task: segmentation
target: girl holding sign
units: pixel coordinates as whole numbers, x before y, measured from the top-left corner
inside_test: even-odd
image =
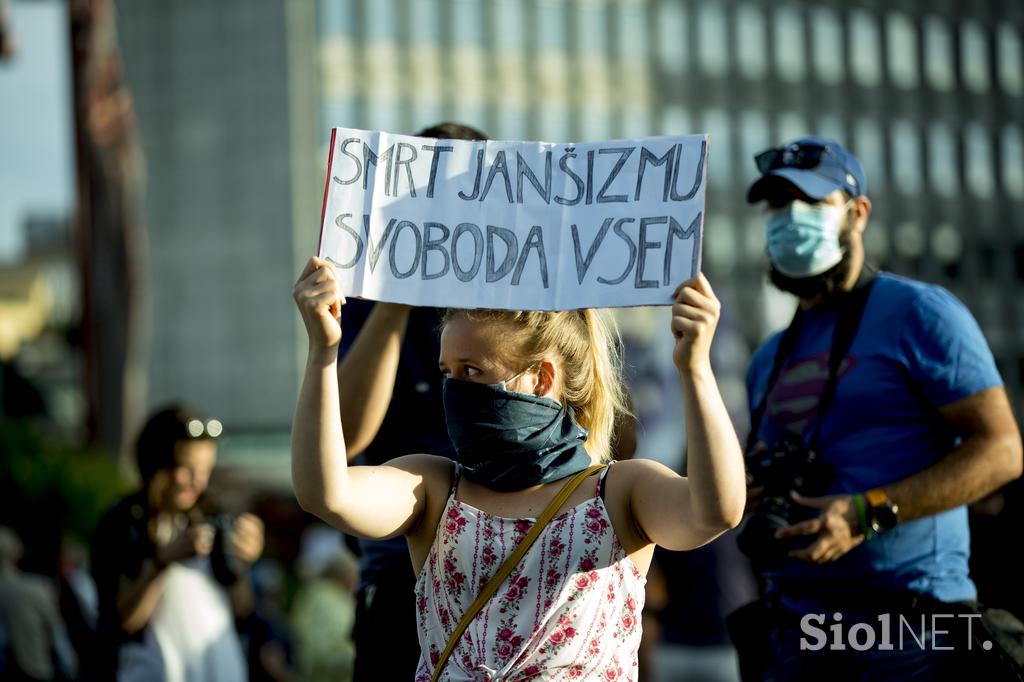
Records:
[[[606,468],[615,415],[624,409],[616,334],[597,311],[536,312],[451,310],[444,318],[439,365],[445,377],[444,408],[458,463],[434,455],[410,455],[376,467],[348,467],[344,450],[336,369],[343,303],[331,264],[314,257],[303,270],[293,292],[309,337],[309,355],[293,424],[292,473],[296,495],[302,507],[349,534],[376,539],[405,535],[418,580],[416,590],[421,660],[415,680],[547,679],[558,673],[570,679],[635,679],[645,578],[656,545],[680,551],[701,546],[739,523],[746,500],[742,453],[710,367],[710,348],[720,306],[703,274],[677,288],[670,327],[677,340],[672,357],[680,373],[688,438],[688,478],[650,460],[629,460]]]

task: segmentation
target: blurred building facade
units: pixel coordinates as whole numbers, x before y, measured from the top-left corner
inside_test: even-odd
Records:
[[[563,141],[706,132],[712,136],[704,267],[726,288],[748,347],[788,321],[794,303],[765,285],[763,217],[744,202],[745,189],[755,177],[754,153],[804,134],[820,134],[840,140],[864,161],[874,210],[866,240],[871,260],[885,269],[945,285],[966,302],[984,328],[1020,414],[1024,380],[1024,188],[1024,5],[1018,2],[818,1],[761,3],[750,0],[500,0],[365,0],[343,3],[320,0],[318,21],[322,91],[322,143],[334,124],[409,132],[428,122],[449,117],[477,124],[497,138]]]
[[[1024,369],[1024,107],[1024,5],[1014,0],[973,3],[908,0],[877,1],[623,0],[225,0],[219,2],[136,0],[119,4],[123,52],[146,146],[153,313],[149,402],[186,395],[242,430],[288,430],[304,348],[288,293],[298,267],[315,249],[329,128],[347,126],[407,133],[446,118],[477,125],[496,138],[560,141],[703,132],[712,133],[704,262],[732,311],[737,332],[722,360],[731,386],[740,386],[749,351],[771,330],[787,323],[793,302],[766,286],[762,215],[744,202],[745,188],[754,176],[753,153],[810,132],[840,139],[864,160],[874,211],[867,238],[870,258],[885,269],[945,285],[967,303],[986,332],[1020,415]]]
[[[285,3],[247,0],[166,2],[135,0],[118,4],[121,39],[127,77],[132,86],[147,159],[147,220],[149,227],[150,325],[149,408],[173,400],[187,400],[214,414],[235,430],[287,430],[296,393],[295,329],[290,290],[294,278],[287,33],[285,27]]]

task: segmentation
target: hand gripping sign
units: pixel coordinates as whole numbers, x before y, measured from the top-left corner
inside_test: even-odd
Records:
[[[344,295],[424,306],[542,310],[668,304],[674,288],[700,271],[708,144],[707,136],[660,137],[584,144],[443,140],[336,127],[332,134],[318,255],[334,263]]]

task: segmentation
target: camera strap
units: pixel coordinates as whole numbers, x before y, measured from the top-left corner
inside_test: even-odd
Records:
[[[840,370],[855,337],[874,281],[875,271],[865,264],[853,288],[849,291],[837,297],[838,312],[829,355],[828,374],[825,386],[819,398],[812,434],[808,447],[816,453],[822,422],[835,396]],[[800,323],[803,312],[798,308],[790,324],[783,333],[776,352],[771,372],[762,398],[752,415],[751,426],[747,441],[746,453],[752,452],[758,441],[758,435],[767,407],[768,397],[778,380],[788,358],[795,350],[800,334]]]

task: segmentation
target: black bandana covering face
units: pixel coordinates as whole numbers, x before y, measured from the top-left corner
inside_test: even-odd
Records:
[[[568,408],[548,398],[507,391],[502,384],[486,384],[448,378],[444,381],[443,398],[448,433],[467,478],[492,490],[506,492],[520,490],[536,485],[558,480],[582,471],[593,463],[583,444],[589,434],[576,422]]]

